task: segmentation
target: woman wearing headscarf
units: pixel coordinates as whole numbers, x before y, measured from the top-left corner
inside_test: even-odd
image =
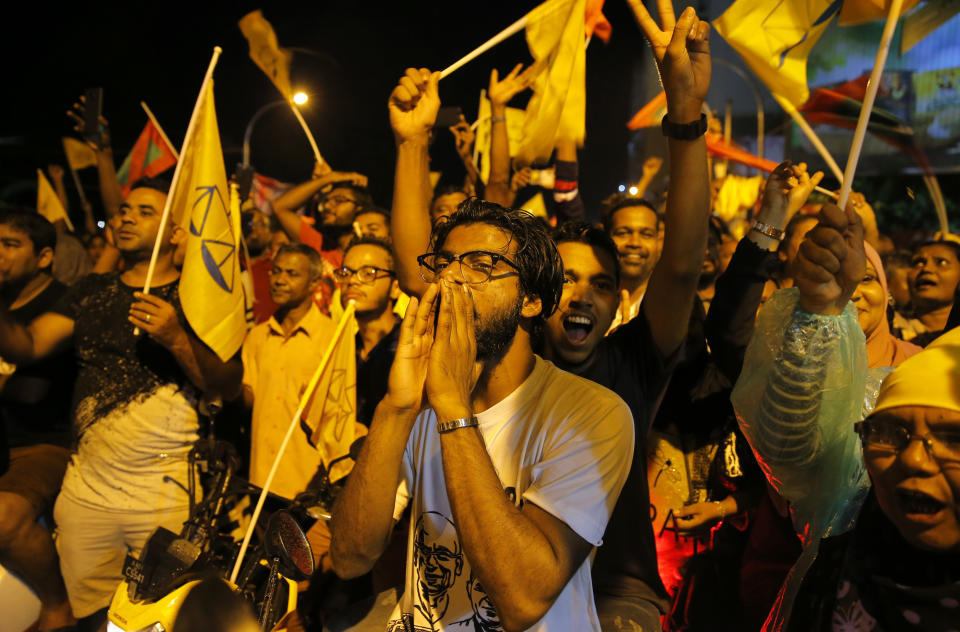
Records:
[[[741,425],[771,485],[790,502],[791,517],[805,549],[789,575],[766,624],[764,630],[875,630],[916,629],[946,631],[960,622],[960,484],[960,332],[951,332],[925,352],[905,361],[885,379],[874,408],[871,382],[890,370],[869,370],[862,315],[849,300],[863,281],[866,266],[861,223],[855,214],[828,205],[821,211],[820,222],[802,243],[796,269],[796,288],[775,294],[762,311],[732,398]]]
[[[866,266],[864,277],[857,286],[851,299],[858,312],[858,321],[866,337],[866,345],[869,368],[886,367],[895,367],[911,356],[921,351],[921,347],[895,337],[891,332],[886,315],[889,298],[888,286],[880,256],[870,244],[865,242]]]

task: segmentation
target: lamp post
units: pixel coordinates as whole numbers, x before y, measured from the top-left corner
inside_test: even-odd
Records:
[[[256,111],[247,124],[244,135],[242,153],[243,151],[243,166],[246,167],[250,165],[250,143],[253,129],[257,121],[268,111],[276,107],[289,104],[284,98],[276,101],[266,104]],[[307,94],[303,92],[297,92],[293,98],[293,102],[298,105],[302,105],[306,103],[309,98]]]

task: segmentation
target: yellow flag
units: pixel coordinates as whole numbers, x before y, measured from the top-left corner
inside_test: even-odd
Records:
[[[71,169],[76,170],[82,169],[87,167],[96,166],[97,162],[96,154],[90,146],[83,142],[73,138],[63,137],[62,142],[66,157]]]
[[[38,181],[37,212],[53,224],[60,219],[64,219],[70,231],[75,230],[60,199],[57,195],[52,186],[46,178],[41,170],[37,168]]]
[[[843,26],[849,26],[861,24],[875,20],[881,20],[886,18],[891,4],[891,0],[845,0],[838,19],[838,25]],[[901,5],[900,16],[904,15],[917,4],[919,0],[906,0]]]
[[[211,80],[204,92],[189,147],[185,147],[181,155],[182,164],[171,202],[173,217],[185,232],[187,237],[185,256],[179,284],[180,299],[185,316],[196,335],[225,362],[241,348],[246,331],[244,296],[238,256],[240,227],[239,200],[230,200],[218,129]]]
[[[278,40],[272,26],[263,16],[260,10],[255,10],[242,18],[239,22],[239,26],[243,34],[248,41],[250,49],[250,57],[272,81],[281,93],[288,101],[292,99],[292,91],[290,81],[290,65],[293,54],[289,51],[279,47]]]
[[[480,177],[484,183],[488,183],[490,170],[490,155],[492,144],[492,138],[491,105],[489,99],[482,97],[480,102],[478,117],[479,123],[477,127],[475,145],[479,162]],[[510,157],[516,155],[523,137],[524,120],[526,115],[523,109],[508,107],[506,109],[508,141]]]
[[[557,137],[573,139],[579,146],[583,144],[585,132],[585,22],[586,0],[548,0],[527,14],[526,33],[527,43],[535,65],[540,68],[533,83],[533,94],[527,106],[521,146],[518,148],[517,157],[521,164],[530,164],[548,159],[553,151]]]
[[[780,0],[776,2],[758,2],[754,0],[738,0],[713,22],[714,28],[741,56],[754,73],[762,80],[773,93],[782,97],[798,107],[808,99],[807,72],[807,56],[841,6],[840,0]]]
[[[331,462],[339,457],[348,455],[353,441],[367,434],[367,428],[356,421],[356,365],[355,334],[357,327],[355,321],[347,324],[340,337],[317,386],[308,408],[304,412],[304,423],[311,431],[311,443],[316,446],[331,482],[336,481],[346,476],[352,469],[354,461],[348,457],[330,466]]]

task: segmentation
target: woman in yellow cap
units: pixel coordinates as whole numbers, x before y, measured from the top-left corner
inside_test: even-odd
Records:
[[[960,330],[951,331],[886,375],[874,407],[871,395],[884,372],[867,368],[866,341],[850,298],[865,272],[862,228],[856,214],[828,205],[821,211],[819,224],[807,235],[798,255],[795,289],[776,293],[762,312],[732,399],[740,422],[772,486],[790,502],[793,522],[805,548],[793,569],[767,622],[765,630],[915,630],[943,631],[960,629]]]

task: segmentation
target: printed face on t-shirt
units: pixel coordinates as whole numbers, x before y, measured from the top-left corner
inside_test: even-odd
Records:
[[[610,255],[587,244],[576,242],[561,242],[557,247],[563,262],[564,280],[563,290],[558,308],[547,321],[546,328],[547,343],[553,358],[559,357],[565,363],[576,365],[582,363],[588,359],[609,328],[619,303],[615,274],[615,264]]]

